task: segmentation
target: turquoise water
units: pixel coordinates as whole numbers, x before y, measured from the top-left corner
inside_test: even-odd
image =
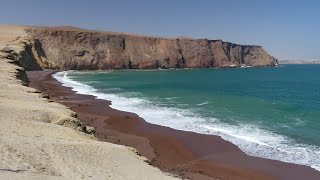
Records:
[[[54,76],[66,85],[74,88],[78,93],[94,95],[98,98],[111,100],[113,108],[136,113],[151,123],[167,126],[178,129],[208,134],[220,135],[225,139],[235,144],[248,154],[255,156],[262,157],[311,166],[319,170],[320,164],[320,65],[283,65],[278,67],[219,69],[192,69],[170,70],[141,70],[107,71],[90,71],[82,72],[72,71],[59,73]]]

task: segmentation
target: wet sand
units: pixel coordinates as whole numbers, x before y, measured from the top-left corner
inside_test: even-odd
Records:
[[[286,179],[295,180],[306,179],[310,180],[315,179],[320,179],[320,172],[309,167],[260,158],[248,156],[233,144],[222,139],[218,136],[201,134],[178,130],[148,123],[134,113],[125,112],[113,109],[109,106],[112,102],[104,100],[99,100],[92,96],[88,95],[81,95],[77,94],[67,87],[62,86],[60,82],[51,77],[54,71],[32,71],[27,73],[29,80],[29,86],[37,89],[48,96],[53,101],[64,104],[72,110],[76,112],[81,122],[96,129],[96,135],[100,140],[128,146],[136,148],[142,156],[148,157],[150,165],[158,167],[164,171],[172,172],[181,176],[193,179],[279,179]]]

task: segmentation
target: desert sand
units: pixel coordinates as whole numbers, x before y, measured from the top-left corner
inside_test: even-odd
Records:
[[[118,179],[116,180],[125,179],[178,179],[171,175],[163,173],[158,169],[147,164],[144,157],[138,155],[135,149],[124,146],[99,141],[91,134],[94,132],[93,128],[84,126],[77,118],[76,113],[72,111],[65,106],[51,101],[35,89],[25,86],[25,83],[16,77],[24,77],[24,70],[16,64],[15,59],[10,56],[10,54],[19,53],[23,46],[22,42],[25,34],[21,26],[10,25],[2,25],[0,31],[0,77],[0,121],[1,125],[0,136],[0,179]]]

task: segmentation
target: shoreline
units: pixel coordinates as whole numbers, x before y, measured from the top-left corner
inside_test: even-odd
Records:
[[[29,80],[29,86],[35,88],[48,95],[52,101],[64,104],[72,110],[76,112],[81,122],[96,129],[98,139],[105,141],[128,146],[136,148],[141,154],[150,160],[151,165],[158,167],[162,170],[194,179],[223,179],[319,179],[320,173],[314,169],[306,166],[298,165],[272,160],[249,156],[244,153],[236,146],[218,136],[200,134],[192,132],[182,131],[148,123],[135,114],[112,109],[110,106],[111,102],[106,100],[99,100],[90,95],[83,95],[77,94],[69,88],[64,86],[51,76],[55,71],[33,71],[27,73]]]

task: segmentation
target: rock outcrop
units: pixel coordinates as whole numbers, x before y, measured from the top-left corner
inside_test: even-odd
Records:
[[[34,55],[38,55],[35,50],[30,52],[35,46],[30,47],[30,43],[31,44],[35,43],[31,41],[25,42],[18,38],[18,43],[14,45],[10,45],[6,46],[2,49],[0,49],[0,59],[2,67],[1,66],[0,71],[6,72],[10,69],[9,73],[14,75],[18,80],[21,80],[22,85],[28,85],[28,81],[25,69],[17,65],[22,65],[26,66],[25,68],[33,69],[37,70],[42,68],[39,66],[44,64],[40,61],[37,61],[38,57],[34,57]],[[40,121],[44,121],[47,123],[52,123],[74,129],[84,133],[93,134],[95,133],[95,130],[91,127],[86,126],[77,119],[77,114],[70,110],[66,113],[60,113],[58,117],[54,112],[50,113],[48,109],[47,112],[42,116],[46,117],[39,117]],[[37,94],[41,93],[40,92],[32,89],[32,90],[27,91]],[[46,95],[42,95],[43,98],[46,98]]]
[[[256,66],[273,66],[277,64],[277,59],[269,55],[261,46],[241,45],[221,41],[221,40],[196,39],[186,38],[167,38],[136,35],[103,31],[92,31],[69,27],[27,27],[26,31],[30,38],[26,51],[37,64],[25,64],[21,62],[23,67],[28,70],[44,68],[47,69],[63,69],[67,70],[71,69],[82,70],[109,69],[141,69],[164,68],[198,68],[221,67]]]

